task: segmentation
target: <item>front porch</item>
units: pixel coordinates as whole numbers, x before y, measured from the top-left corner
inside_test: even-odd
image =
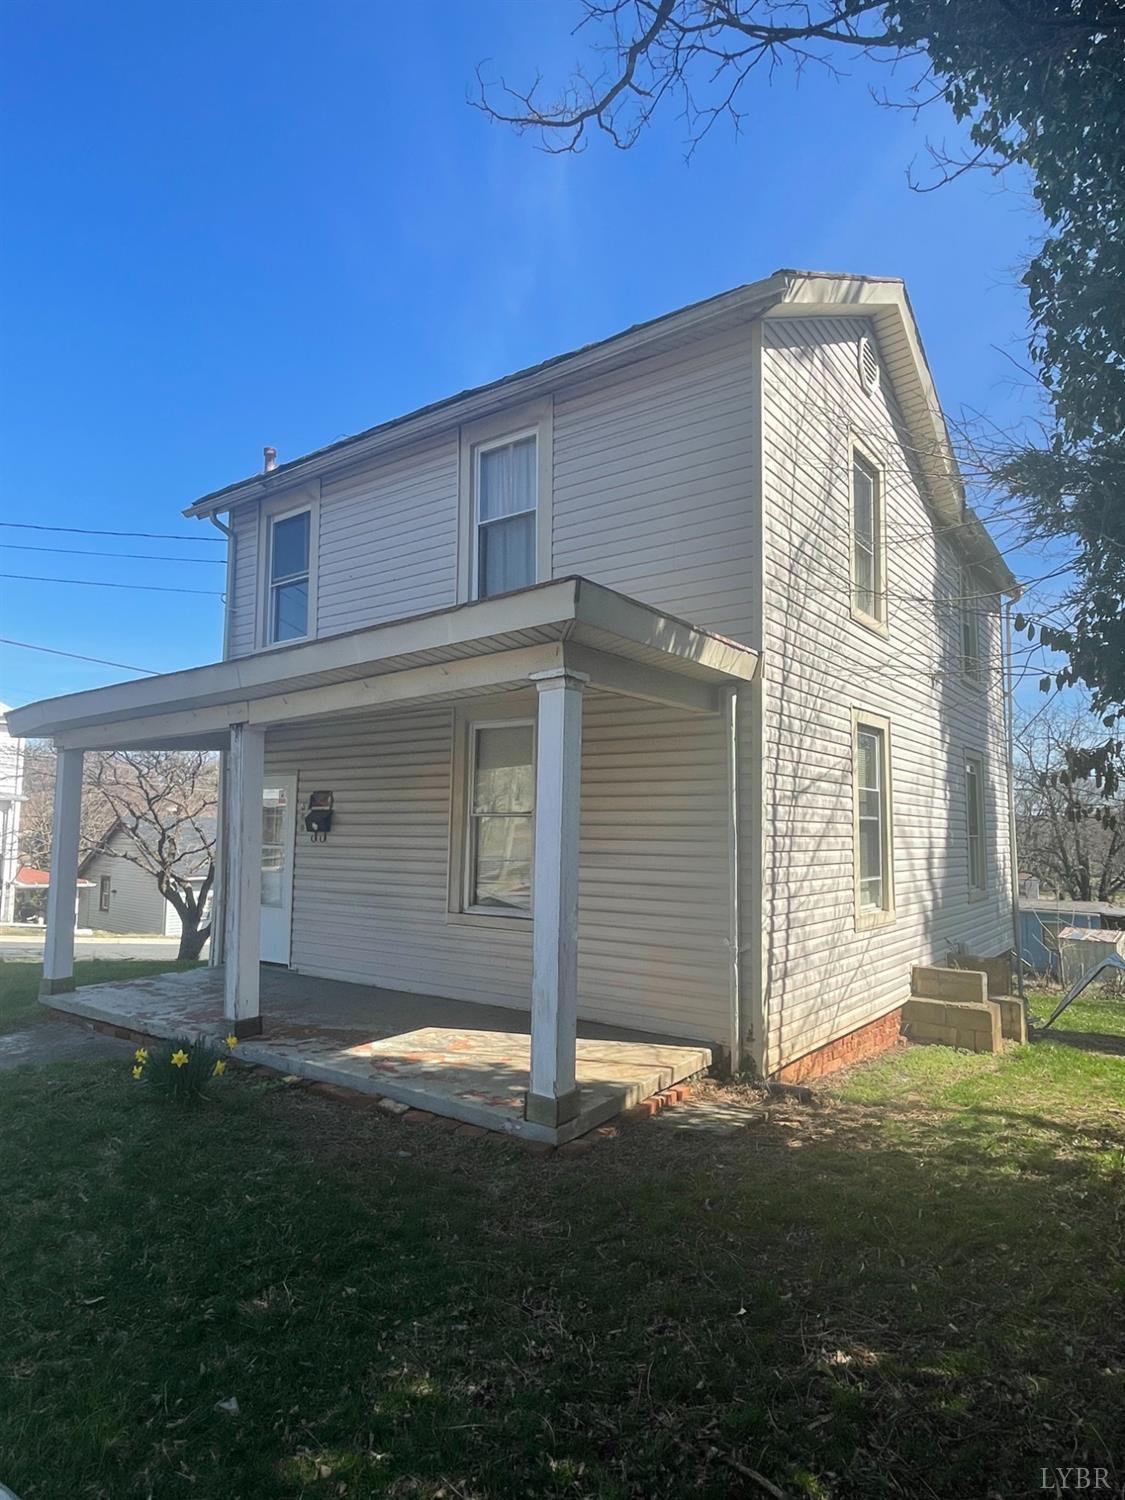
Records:
[[[556,1127],[523,1118],[530,1076],[530,1014],[520,1011],[307,976],[263,965],[259,985],[267,1021],[263,1034],[239,1042],[237,1057],[281,1072],[383,1096],[422,1110],[525,1139],[561,1144],[590,1130],[639,1101],[709,1067],[713,1056],[707,1047],[580,1021],[576,1041],[577,1114]],[[224,975],[220,966],[84,988],[45,1001],[56,1012],[156,1038],[226,1036],[230,1025],[224,1014]]]

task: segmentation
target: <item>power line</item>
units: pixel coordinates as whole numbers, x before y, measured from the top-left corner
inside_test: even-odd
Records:
[[[0,547],[9,550],[18,550],[65,555],[78,555],[98,558],[152,561],[164,561],[182,563],[225,566],[225,559],[216,557],[204,558],[189,558],[177,556],[122,553],[116,552],[102,552],[90,549],[72,548],[61,548],[0,542]]]
[[[0,578],[21,581],[57,583],[85,586],[122,589],[136,591],[145,591],[168,592],[223,597],[223,592],[219,590],[209,590],[189,589],[161,586],[128,584],[109,582],[86,580],[0,573]]]
[[[196,536],[189,536],[181,534],[153,533],[134,531],[111,531],[102,529],[65,527],[3,521],[0,525],[7,528],[54,532],[95,536],[108,536],[122,538],[134,538],[168,540],[192,543],[203,542],[221,544],[225,538],[203,534]]]
[[[153,669],[145,669],[109,660],[84,655],[7,638],[0,638],[0,643],[34,651],[57,655],[95,664],[104,665],[149,675],[162,675]]]

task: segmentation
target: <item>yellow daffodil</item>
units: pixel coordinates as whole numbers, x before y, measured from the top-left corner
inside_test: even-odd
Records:
[[[226,1072],[227,1062],[223,1059],[218,1059],[215,1063],[213,1069],[213,1073],[216,1077],[221,1076]]]
[[[184,1050],[180,1049],[171,1055],[170,1062],[174,1067],[181,1068],[187,1064],[189,1060],[189,1055]]]
[[[143,1071],[143,1065],[140,1063],[136,1063],[132,1068],[132,1076],[134,1080],[138,1080],[142,1077]]]
[[[142,1046],[137,1048],[134,1055],[136,1063],[143,1064],[148,1061],[149,1055],[148,1049]]]
[[[225,1039],[226,1044],[230,1050],[234,1050],[238,1043],[238,1038],[235,1034],[231,1033]]]

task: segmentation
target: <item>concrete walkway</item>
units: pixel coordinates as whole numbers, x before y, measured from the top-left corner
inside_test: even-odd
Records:
[[[0,1035],[0,1073],[28,1063],[51,1063],[63,1061],[93,1061],[116,1058],[127,1059],[133,1051],[131,1043],[97,1033],[92,1028],[53,1018],[44,1020],[25,1030]]]
[[[112,960],[135,959],[167,960],[177,958],[179,939],[159,936],[141,937],[124,935],[103,937],[75,937],[75,958]],[[0,935],[0,959],[42,960],[44,941],[41,930],[27,935],[13,936]]]

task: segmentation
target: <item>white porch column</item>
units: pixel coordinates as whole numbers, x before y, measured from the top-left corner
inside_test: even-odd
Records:
[[[226,836],[229,859],[225,873],[224,1011],[237,1036],[257,1035],[262,1029],[259,1002],[261,844],[265,730],[242,723],[232,724],[226,770],[227,821]]]
[[[573,1119],[579,1110],[576,1082],[577,936],[581,755],[583,686],[589,677],[562,668],[532,675],[538,691],[535,834],[533,876],[534,919],[530,1065],[530,1087],[524,1112],[529,1121],[554,1127]]]
[[[71,991],[75,988],[73,974],[83,763],[83,752],[79,750],[59,750],[57,754],[53,809],[52,839],[43,971],[40,994],[50,996]]]

